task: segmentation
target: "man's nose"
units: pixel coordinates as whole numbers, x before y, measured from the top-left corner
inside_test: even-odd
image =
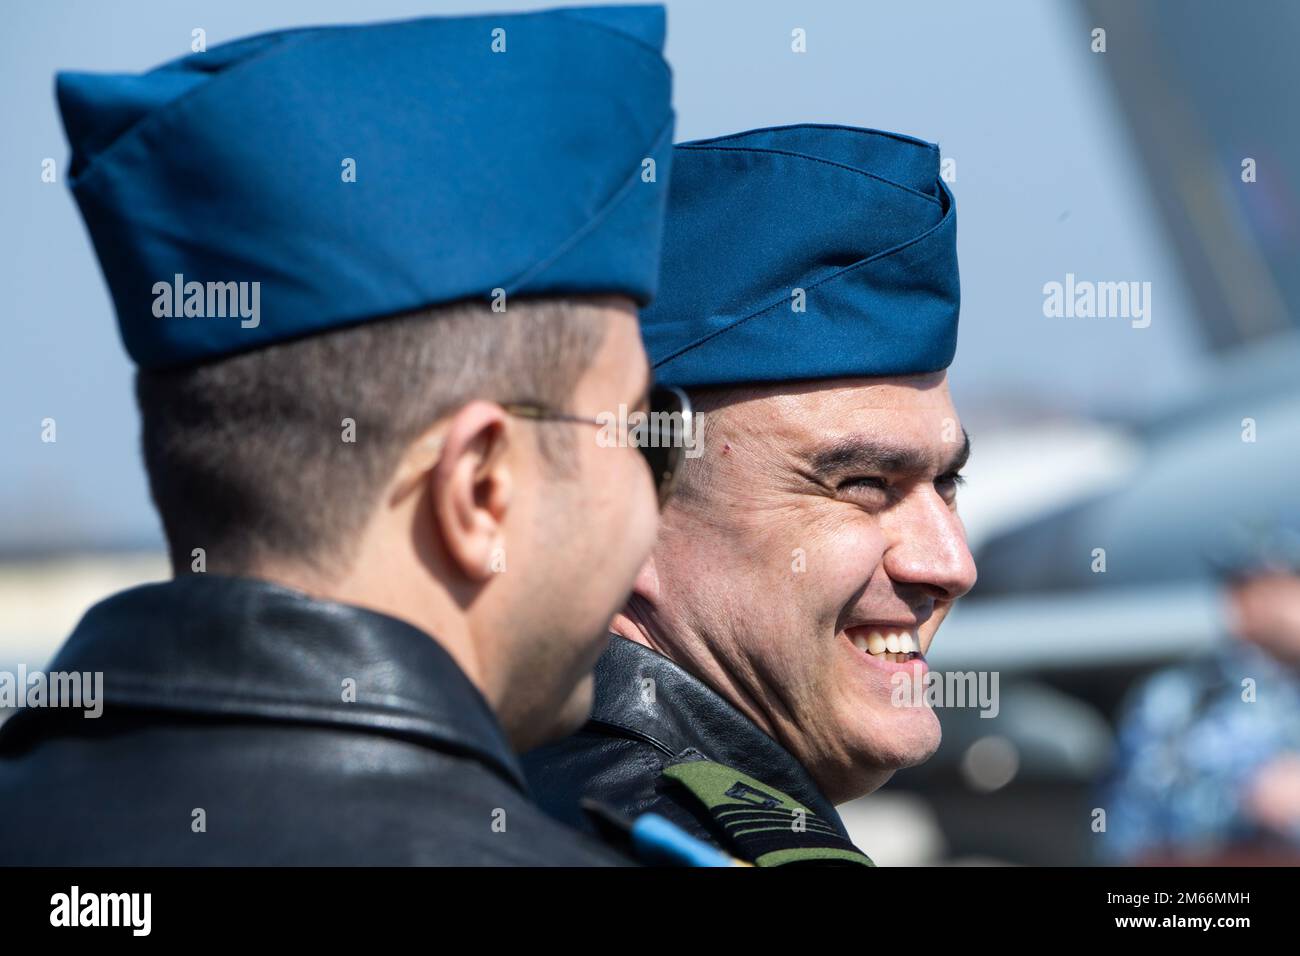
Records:
[[[885,525],[887,546],[882,563],[891,580],[920,587],[936,600],[955,600],[968,592],[975,583],[977,575],[975,564],[967,543],[964,526],[956,511],[934,490],[925,490],[911,496],[893,509]]]

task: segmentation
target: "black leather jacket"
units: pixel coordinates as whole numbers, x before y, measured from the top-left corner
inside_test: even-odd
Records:
[[[595,865],[628,862],[624,857],[546,816],[531,802],[516,758],[486,701],[438,643],[423,632],[394,618],[350,606],[318,601],[290,589],[254,580],[198,575],[118,593],[90,610],[47,670],[103,672],[104,713],[96,719],[65,709],[21,709],[0,728],[0,864],[78,865],[301,864]]]
[[[782,850],[783,862],[872,863],[851,842],[838,813],[794,757],[710,687],[662,655],[638,643],[611,634],[610,644],[596,666],[594,707],[590,720],[578,734],[524,754],[523,765],[537,800],[550,814],[576,827],[596,828],[579,804],[582,798],[591,798],[631,818],[648,811],[663,815],[695,836],[744,859],[763,863],[762,855]],[[673,766],[703,759],[740,772],[727,779],[735,781],[712,807],[696,793],[664,772]],[[806,833],[788,825],[791,806],[807,809]],[[741,831],[763,818],[771,825],[760,842]]]

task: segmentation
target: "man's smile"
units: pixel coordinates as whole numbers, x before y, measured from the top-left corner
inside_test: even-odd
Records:
[[[843,632],[845,637],[865,660],[893,672],[899,671],[924,673],[929,668],[922,653],[919,637],[914,629],[906,626],[871,624],[849,627]]]

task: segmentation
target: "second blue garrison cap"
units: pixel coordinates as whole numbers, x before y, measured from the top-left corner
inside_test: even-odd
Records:
[[[113,297],[126,349],[140,366],[155,369],[202,361],[357,322],[505,290],[507,295],[622,293],[643,304],[655,293],[672,139],[671,76],[662,51],[666,19],[661,6],[565,9],[514,15],[447,17],[278,31],[226,43],[137,75],[59,74],[57,96],[72,151],[69,179]],[[203,314],[204,289],[225,289],[256,282],[261,308],[256,323]],[[189,316],[162,317],[154,311],[168,284],[186,290],[200,293]]]
[[[907,136],[843,126],[799,125],[746,132],[676,145],[658,297],[642,315],[643,338],[659,383],[684,387],[923,373],[948,368],[955,352],[960,297],[954,199],[939,174],[939,147]]]

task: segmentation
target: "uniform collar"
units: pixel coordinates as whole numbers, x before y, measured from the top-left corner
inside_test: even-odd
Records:
[[[636,642],[611,633],[609,646],[596,664],[592,723],[649,742],[665,753],[676,757],[689,748],[716,762],[738,770],[790,795],[826,820],[847,838],[848,834],[833,805],[823,795],[804,767],[786,750],[713,689],[663,655]]]
[[[403,737],[440,749],[467,753],[522,790],[526,789],[522,771],[497,719],[484,697],[436,640],[418,628],[390,616],[349,605],[315,599],[299,591],[260,580],[200,574],[120,592],[90,609],[49,667],[54,671],[103,671],[105,703],[202,715],[245,716],[268,720],[350,727]]]

